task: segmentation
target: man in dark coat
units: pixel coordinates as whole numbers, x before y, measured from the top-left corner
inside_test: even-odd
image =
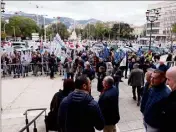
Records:
[[[49,63],[50,73],[50,78],[53,79],[54,77],[54,68],[56,61],[55,60],[55,56],[53,55],[51,55],[49,59]]]
[[[99,62],[96,66],[96,72],[99,73],[99,67],[101,66],[105,68],[105,73],[107,69],[105,61],[104,63],[102,57],[101,59],[100,57]]]
[[[176,116],[176,67],[174,66],[175,67],[171,67],[166,73],[167,82],[166,83],[168,84],[172,91],[170,95],[165,99],[162,100],[157,107],[160,108],[161,108],[160,113],[160,118],[159,118],[161,122],[160,128],[159,132],[176,132],[175,122]]]
[[[89,95],[89,94],[91,87],[91,81],[85,76],[81,76],[77,78],[75,82],[75,86],[76,90],[70,94],[65,98],[63,100],[60,105],[59,111],[58,113],[59,125],[62,131],[63,132],[95,132],[94,126],[97,130],[102,130],[104,127],[104,119],[98,104],[93,98],[93,97]]]
[[[116,132],[116,125],[119,121],[120,120],[119,109],[119,94],[117,88],[113,86],[114,82],[114,79],[110,76],[106,76],[103,81],[104,90],[103,91],[98,102],[101,110],[105,119],[105,126],[103,132]]]
[[[103,79],[104,79],[106,75],[105,68],[102,66],[100,66],[99,69],[99,71],[97,75],[98,76],[97,80],[98,79],[97,87],[97,91],[102,92],[103,88],[103,83],[102,85]]]
[[[165,74],[164,72],[157,69],[152,73],[151,79],[151,83],[152,87],[149,90],[148,95],[148,99],[147,99],[143,114],[144,116],[144,124],[146,131],[147,132],[152,132],[150,131],[158,132],[160,128],[161,122],[161,120],[159,116],[157,115],[160,113],[161,109],[159,109],[158,104],[159,103],[164,99],[165,99],[170,95],[171,91],[166,85],[165,83],[166,77],[165,79]],[[167,131],[165,132],[169,132],[171,131]]]
[[[144,75],[143,70],[139,69],[139,64],[137,63],[135,63],[133,67],[134,69],[132,70],[128,80],[128,84],[131,86],[132,86],[133,99],[136,100],[136,89],[137,87],[138,102],[137,104],[139,107],[140,103],[140,98],[141,92],[140,94],[141,88],[142,85],[143,87],[144,83]]]

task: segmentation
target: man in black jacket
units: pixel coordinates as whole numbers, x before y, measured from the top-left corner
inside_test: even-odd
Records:
[[[76,80],[75,82],[75,86],[76,90],[70,94],[65,98],[63,100],[60,105],[58,116],[60,128],[61,128],[62,132],[95,132],[94,126],[97,130],[102,130],[104,127],[104,121],[103,116],[99,107],[98,103],[94,100],[92,96],[89,95],[89,94],[91,87],[91,83],[90,79],[85,76],[79,76]]]
[[[53,55],[51,55],[49,59],[49,63],[50,73],[50,78],[53,79],[54,77],[54,67],[56,62],[55,61],[55,56]]]
[[[160,116],[161,124],[160,132],[176,132],[175,122],[176,116],[176,66],[172,67],[166,72],[167,83],[171,89],[172,91],[170,95],[165,99],[161,102],[160,103],[158,108],[161,108]]]
[[[116,125],[119,121],[120,120],[119,109],[119,94],[117,88],[116,89],[113,85],[114,83],[114,79],[110,76],[108,76],[104,78],[103,83],[104,89],[101,96],[100,95],[99,103],[98,101],[101,110],[105,119],[105,126],[103,132],[116,132]]]

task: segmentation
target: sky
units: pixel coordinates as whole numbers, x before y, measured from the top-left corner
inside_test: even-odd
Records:
[[[13,12],[20,11],[28,13],[33,13],[42,15],[46,15],[51,18],[60,16],[61,17],[68,17],[72,18],[76,20],[83,20],[92,18],[104,21],[121,21],[138,26],[142,25],[146,23],[146,18],[145,13],[147,9],[149,4],[155,4],[160,2],[162,1],[5,1],[6,5],[5,6],[5,11],[8,12]],[[39,8],[35,8],[37,4]]]

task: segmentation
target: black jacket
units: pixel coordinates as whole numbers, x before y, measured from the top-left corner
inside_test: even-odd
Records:
[[[176,121],[176,91],[175,91],[171,92],[171,93],[168,98],[167,98],[160,102],[162,103],[159,104],[159,108],[161,108],[160,117],[161,125],[160,132],[176,132],[175,119]]]
[[[114,125],[119,122],[120,118],[119,111],[119,95],[118,90],[114,87],[113,87],[109,89],[104,92],[100,97],[99,102],[98,101],[101,110],[105,119],[105,125]]]
[[[103,116],[100,109],[98,104],[93,98],[93,97],[86,93],[82,91],[74,91],[65,98],[63,100],[60,105],[59,112],[58,117],[59,115],[59,124],[62,129],[62,132],[95,132],[94,126],[97,130],[102,130],[104,127],[104,121]]]

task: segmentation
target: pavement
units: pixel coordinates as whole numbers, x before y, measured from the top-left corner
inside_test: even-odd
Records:
[[[23,114],[27,109],[40,108],[47,108],[47,114],[49,109],[50,103],[53,96],[59,89],[62,89],[63,82],[61,77],[57,76],[54,80],[49,79],[49,77],[44,77],[36,77],[18,78],[14,79],[12,78],[8,78],[2,79],[2,105],[3,109],[2,114],[2,132],[17,132],[25,126],[25,118]],[[136,103],[132,98],[132,88],[127,85],[127,79],[123,79],[124,82],[121,82],[119,86],[119,103],[120,115],[121,119],[117,125],[118,132],[144,132],[142,117],[140,110]],[[45,132],[44,115],[42,115],[36,122],[38,132]],[[96,89],[97,85],[97,80],[95,79],[92,83],[92,95],[96,101],[99,99],[99,94]],[[30,122],[40,111],[35,111],[31,112],[30,111],[28,116]],[[165,61],[167,56],[167,55],[161,56],[161,60]],[[33,130],[33,125],[31,125],[30,130]]]
[[[18,78],[16,79],[6,78],[2,80],[2,105],[3,109],[2,116],[2,132],[17,132],[22,128],[25,126],[25,118],[23,114],[27,109],[36,108],[46,108],[49,110],[50,103],[53,96],[58,90],[63,88],[62,87],[63,83],[62,78],[57,76],[54,80],[49,79],[49,77],[38,77]],[[121,117],[120,121],[117,125],[118,132],[144,132],[142,121],[142,116],[136,102],[132,99],[132,88],[127,85],[127,81],[128,80],[124,79],[124,82],[121,82],[119,88],[120,95],[119,96],[119,101],[120,117]],[[41,116],[37,121],[36,125],[37,123],[38,132],[45,132],[44,116]],[[96,89],[97,84],[97,80],[95,79],[92,83],[92,94],[95,100],[98,100],[99,96],[99,94]],[[32,112],[29,112],[29,121],[31,121],[39,112],[40,111],[36,111]],[[30,129],[32,130],[33,129],[33,125],[31,125]]]

